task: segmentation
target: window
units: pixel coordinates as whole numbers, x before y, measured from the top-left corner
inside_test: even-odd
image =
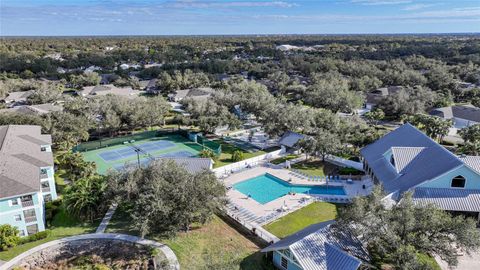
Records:
[[[14,216],[15,221],[21,221],[22,219],[21,215],[19,214]]]
[[[44,152],[46,151],[46,147],[41,147],[41,151]]]
[[[30,235],[34,234],[38,232],[38,228],[37,224],[35,224],[27,226],[27,231],[28,235]]]
[[[390,157],[390,162],[395,168],[395,159],[393,155]]]
[[[45,195],[44,196],[44,200],[45,202],[49,202],[52,201],[52,196],[49,194]]]
[[[281,260],[281,265],[284,269],[288,269],[288,260],[284,257],[282,255]]]
[[[464,188],[465,186],[466,180],[462,175],[461,177],[460,175],[453,178],[451,183],[451,187],[458,188]]]
[[[18,200],[19,199],[11,199],[10,201],[10,205],[13,206],[19,205]]]

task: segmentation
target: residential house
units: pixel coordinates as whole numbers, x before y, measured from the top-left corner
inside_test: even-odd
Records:
[[[456,106],[445,107],[433,109],[430,113],[432,115],[437,116],[447,120],[453,120],[453,125],[449,131],[449,135],[456,135],[459,130],[466,127],[480,123],[480,108],[476,107],[472,105],[454,105]]]
[[[281,146],[282,152],[289,151],[294,151],[298,150],[298,142],[306,137],[307,136],[291,131],[286,131],[279,140],[278,143]]]
[[[412,192],[414,201],[419,204],[432,203],[447,211],[458,212],[471,216],[479,217],[480,209],[480,156],[456,156],[445,148],[437,143],[413,126],[407,123],[386,135],[375,142],[365,147],[360,151],[365,172],[370,175],[376,184],[381,184],[387,195],[385,199],[386,203],[395,203],[400,200],[405,192]]]
[[[379,88],[368,93],[367,94],[366,98],[366,102],[364,106],[366,110],[371,110],[376,106],[384,99],[388,96],[396,93],[403,89],[403,86],[389,86],[387,87]]]
[[[12,106],[26,104],[27,102],[28,97],[32,95],[35,91],[33,90],[29,90],[27,91],[22,91],[12,92],[8,93],[7,97],[5,97],[2,101],[8,105]]]
[[[178,102],[186,98],[190,98],[195,100],[198,101],[202,101],[208,99],[215,91],[214,89],[207,87],[204,87],[200,88],[195,88],[175,91],[175,93],[171,94],[168,95],[169,100],[173,102]]]
[[[143,89],[144,89],[146,93],[151,94],[158,95],[160,93],[160,89],[157,86],[157,79],[153,79],[145,81],[146,83]]]
[[[7,113],[11,112],[14,113],[18,113],[32,115],[41,115],[46,114],[51,112],[62,111],[63,111],[63,107],[62,106],[49,103],[45,103],[47,104],[27,105],[21,105],[6,109],[2,109],[1,108],[0,113]]]
[[[367,265],[370,260],[368,253],[359,240],[350,234],[336,230],[332,225],[336,221],[327,221],[320,223],[314,224],[275,243],[263,249],[262,252],[272,252],[273,262],[277,269],[312,270],[357,270],[363,265]]]
[[[57,195],[55,187],[54,174],[54,165],[51,145],[52,143],[50,135],[41,134],[41,127],[28,125],[9,125],[7,126],[0,126],[0,224],[9,224],[18,228],[21,236],[31,235],[37,232],[45,230],[45,225],[44,206],[46,202],[57,199]]]
[[[112,95],[121,96],[129,98],[134,98],[138,96],[142,93],[142,91],[134,90],[130,87],[117,87],[113,85],[109,84],[105,85],[103,85],[91,86],[83,87],[82,90],[78,91],[77,92],[78,95],[84,97],[92,97],[99,96]]]

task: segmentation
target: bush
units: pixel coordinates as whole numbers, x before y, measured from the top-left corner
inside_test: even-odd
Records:
[[[45,231],[38,232],[34,234],[21,238],[19,242],[21,244],[23,244],[36,241],[47,238],[50,234],[50,232],[49,230],[45,230]]]
[[[233,152],[232,157],[232,162],[236,162],[240,161],[244,159],[244,155],[242,151],[237,150]]]
[[[199,154],[200,157],[205,158],[212,158],[210,159],[215,160],[217,159],[217,155],[212,151],[208,149],[203,149],[205,150],[202,150]]]
[[[342,175],[360,175],[364,174],[363,172],[353,168],[347,167],[343,168],[340,168],[339,170],[339,174]]]
[[[45,217],[48,225],[49,225],[55,216],[59,211],[62,204],[62,200],[60,199],[56,199],[58,200],[47,202],[45,205]]]
[[[19,242],[20,241],[20,237],[18,236],[19,232],[17,228],[8,224],[3,224],[5,225],[0,225],[0,250],[7,250],[8,248],[16,246]]]

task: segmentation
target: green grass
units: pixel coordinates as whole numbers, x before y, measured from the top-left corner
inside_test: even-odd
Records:
[[[327,175],[332,175],[337,173],[338,171],[338,167],[330,163],[321,161],[322,160],[306,160],[308,161],[304,161],[291,165],[292,168],[298,170],[311,176],[319,176],[323,177]]]
[[[269,163],[276,164],[280,164],[288,160],[291,160],[299,157],[298,155],[290,154],[285,156],[269,161],[271,162]]]
[[[309,205],[291,213],[271,223],[264,226],[264,228],[278,237],[283,238],[289,235],[301,230],[310,225],[317,223],[335,219],[337,215],[337,205],[329,203],[323,202],[315,202]]]
[[[429,269],[437,270],[441,270],[441,268],[438,264],[436,260],[432,257],[426,254],[417,254],[417,258],[420,263],[425,264],[429,266]]]
[[[233,152],[237,151],[241,151],[244,155],[244,159],[246,159],[261,155],[266,153],[265,151],[249,152],[243,150],[231,144],[227,143],[222,140],[213,140],[216,142],[220,144],[222,149],[222,152],[220,156],[215,162],[214,166],[212,167],[216,168],[227,165],[233,163],[231,159],[232,157]]]
[[[194,224],[188,233],[180,232],[176,236],[169,238],[153,235],[148,235],[146,238],[155,240],[168,245],[174,252],[178,258],[182,269],[238,269],[253,270],[274,269],[259,251],[260,249],[257,245],[241,234],[218,216],[214,216],[213,220],[203,226]],[[139,234],[128,227],[131,221],[120,205],[107,228],[106,232],[126,233],[130,234],[137,235]]]
[[[55,216],[52,221],[50,226],[46,229],[50,229],[50,233],[48,237],[37,241],[31,242],[25,244],[19,245],[8,250],[0,252],[0,260],[4,260],[7,261],[24,252],[30,249],[47,242],[61,238],[76,235],[94,232],[99,223],[99,220],[93,224],[85,223],[80,222],[74,218],[70,217],[62,208]]]

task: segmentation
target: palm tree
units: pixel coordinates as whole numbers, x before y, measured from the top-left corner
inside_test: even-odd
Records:
[[[66,189],[64,197],[64,205],[68,213],[82,220],[88,221],[92,221],[96,218],[102,215],[108,204],[108,200],[105,195],[107,184],[103,176],[95,176],[80,179]]]

